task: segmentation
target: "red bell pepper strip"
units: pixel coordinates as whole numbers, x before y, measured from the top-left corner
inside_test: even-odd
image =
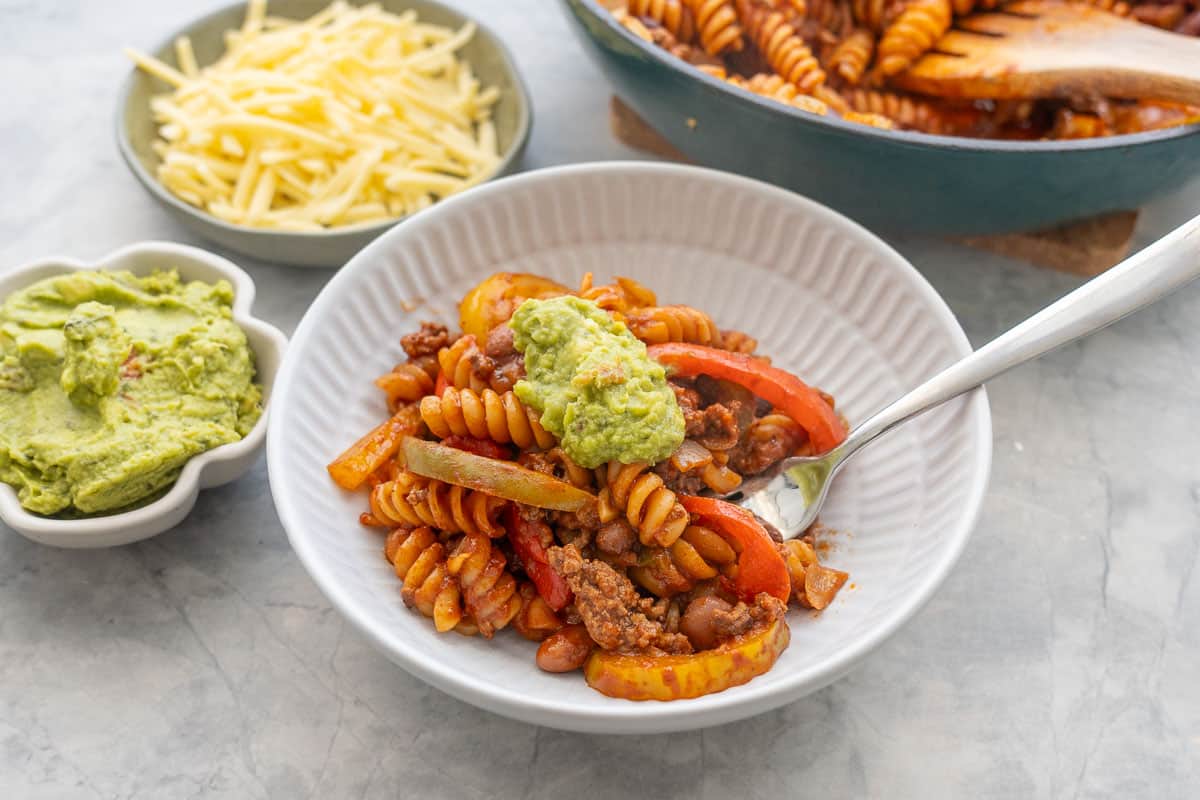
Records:
[[[678,500],[688,512],[700,518],[701,522],[711,525],[722,535],[740,546],[736,577],[733,582],[734,591],[744,600],[751,601],[759,592],[766,592],[787,604],[791,591],[791,584],[785,561],[774,542],[752,513],[741,507],[725,501],[706,497],[679,495]]]
[[[553,611],[559,611],[572,601],[573,595],[565,580],[550,566],[543,540],[553,540],[551,531],[544,522],[524,518],[515,505],[510,505],[505,512],[505,520],[509,541],[541,597]]]
[[[846,427],[819,393],[792,374],[744,354],[699,345],[680,343],[666,343],[647,347],[648,355],[669,368],[672,374],[688,377],[702,374],[739,384],[770,403],[792,419],[805,430],[818,453],[828,452],[846,438]]]

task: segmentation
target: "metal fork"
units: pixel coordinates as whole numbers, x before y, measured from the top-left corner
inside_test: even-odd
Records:
[[[754,512],[781,531],[785,538],[798,537],[814,522],[828,494],[832,481],[848,460],[864,446],[891,429],[1011,369],[1071,341],[1082,338],[1159,299],[1200,276],[1200,217],[1196,217],[1105,273],[1093,279],[944,370],[878,412],[854,429],[841,444],[822,456],[786,458],[771,471],[746,481],[738,490],[722,495]]]

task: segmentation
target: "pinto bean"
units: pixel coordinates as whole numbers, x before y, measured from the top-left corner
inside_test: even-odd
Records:
[[[593,643],[583,624],[567,625],[546,638],[538,648],[536,656],[536,665],[544,671],[556,673],[567,672],[581,668],[589,656]]]
[[[689,640],[696,650],[712,649],[721,637],[718,627],[718,617],[728,615],[732,608],[729,603],[716,596],[709,595],[695,598],[688,606],[680,620],[679,629]]]

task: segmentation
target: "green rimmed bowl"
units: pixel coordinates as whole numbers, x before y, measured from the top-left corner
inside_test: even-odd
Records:
[[[319,232],[287,232],[230,224],[188,204],[167,190],[155,177],[159,160],[152,147],[157,131],[148,102],[152,96],[169,90],[170,86],[134,68],[124,85],[118,105],[117,140],[122,156],[139,182],[171,215],[196,234],[229,249],[262,260],[306,267],[338,267],[380,234],[406,218],[333,228]],[[394,13],[415,10],[422,21],[456,28],[472,20],[478,28],[472,39],[459,51],[483,86],[497,86],[500,96],[492,111],[502,160],[494,178],[512,171],[525,147],[532,124],[532,102],[513,59],[498,36],[476,20],[433,0],[381,0],[382,9]],[[149,53],[172,66],[178,66],[173,43],[178,36],[190,36],[198,63],[202,66],[215,62],[225,50],[224,32],[241,27],[247,4],[238,3],[212,13],[177,31]],[[270,15],[302,20],[329,6],[330,0],[270,0]],[[363,0],[352,0],[354,5],[363,5]]]
[[[1071,141],[1002,141],[939,136],[903,131],[886,131],[804,112],[742,91],[695,69],[626,31],[597,0],[563,0],[573,30],[625,102],[683,153],[695,162],[764,180],[798,192],[838,210],[875,229],[941,235],[966,235],[1038,229],[1111,211],[1139,208],[1155,197],[1173,191],[1200,173],[1200,124],[1130,135]]]

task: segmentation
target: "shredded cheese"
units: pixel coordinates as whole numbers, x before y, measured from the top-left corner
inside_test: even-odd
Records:
[[[390,14],[374,4],[355,7],[339,0],[305,21],[288,20],[267,15],[266,0],[250,0],[242,27],[225,33],[226,51],[214,64],[199,68],[190,40],[182,36],[174,45],[177,68],[133,49],[125,52],[140,69],[171,86],[171,92],[153,97],[150,108],[159,127],[154,149],[160,160],[156,176],[171,193],[231,224],[294,231],[315,231],[337,226],[375,223],[410,214],[489,178],[499,166],[497,134],[490,115],[499,90],[481,87],[469,64],[456,55],[475,33],[471,23],[458,30],[418,21],[416,13]]]

